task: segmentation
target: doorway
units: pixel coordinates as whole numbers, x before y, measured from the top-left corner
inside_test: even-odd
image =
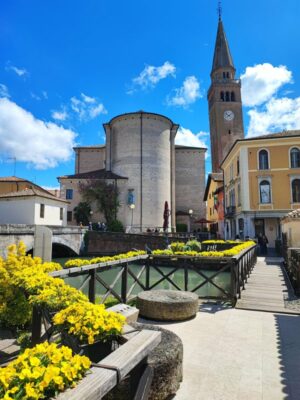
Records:
[[[264,219],[254,219],[255,235],[255,237],[258,237],[265,234],[265,226]]]

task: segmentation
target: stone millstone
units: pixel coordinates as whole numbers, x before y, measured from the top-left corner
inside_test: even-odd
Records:
[[[195,316],[199,308],[197,294],[185,291],[167,290],[154,290],[150,291],[145,291],[140,293],[137,297],[137,307],[140,311],[140,315],[148,319],[164,321],[172,321],[185,320]]]
[[[156,326],[145,324],[136,323],[130,325],[139,330],[143,329],[159,331],[162,333],[161,342],[148,356],[148,363],[153,369],[154,374],[149,395],[148,400],[171,400],[179,388],[182,377],[183,346],[180,338],[175,334],[165,329]],[[132,400],[130,393],[130,378],[128,377],[102,399],[105,400]]]

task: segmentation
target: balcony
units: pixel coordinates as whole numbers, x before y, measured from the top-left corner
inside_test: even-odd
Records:
[[[233,218],[235,214],[236,210],[236,206],[228,206],[230,207],[226,207],[226,211],[225,216],[227,218]]]

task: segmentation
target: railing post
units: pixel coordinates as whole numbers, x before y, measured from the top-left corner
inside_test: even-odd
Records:
[[[231,286],[232,304],[233,306],[238,297],[239,292],[240,294],[239,283],[239,277],[238,264],[236,261],[236,259],[232,259],[230,262],[231,280]]]
[[[127,302],[127,296],[128,278],[128,263],[124,263],[126,264],[123,264],[123,268],[121,286],[121,294],[122,302],[126,304]]]
[[[187,291],[188,291],[188,271],[189,273],[188,269],[187,260],[184,260],[184,290]]]
[[[93,269],[89,271],[90,278],[89,283],[89,287],[88,294],[89,300],[90,302],[95,304],[96,296],[96,291],[95,287],[96,283],[96,271],[97,270]]]
[[[149,290],[150,288],[150,261],[149,257],[145,260],[146,266],[146,279],[145,283],[146,287],[146,290]]]
[[[41,311],[35,306],[33,307],[32,320],[32,331],[31,342],[32,346],[37,345],[35,344],[39,343],[41,336],[41,330],[42,318]]]

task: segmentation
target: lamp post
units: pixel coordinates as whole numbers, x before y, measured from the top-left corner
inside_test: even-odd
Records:
[[[129,205],[129,207],[131,210],[131,226],[130,230],[132,230],[133,222],[133,212],[135,208],[135,203],[134,205],[133,203]]]
[[[193,212],[192,208],[191,210],[190,208],[188,212],[189,214],[189,233],[191,233],[191,224]]]

